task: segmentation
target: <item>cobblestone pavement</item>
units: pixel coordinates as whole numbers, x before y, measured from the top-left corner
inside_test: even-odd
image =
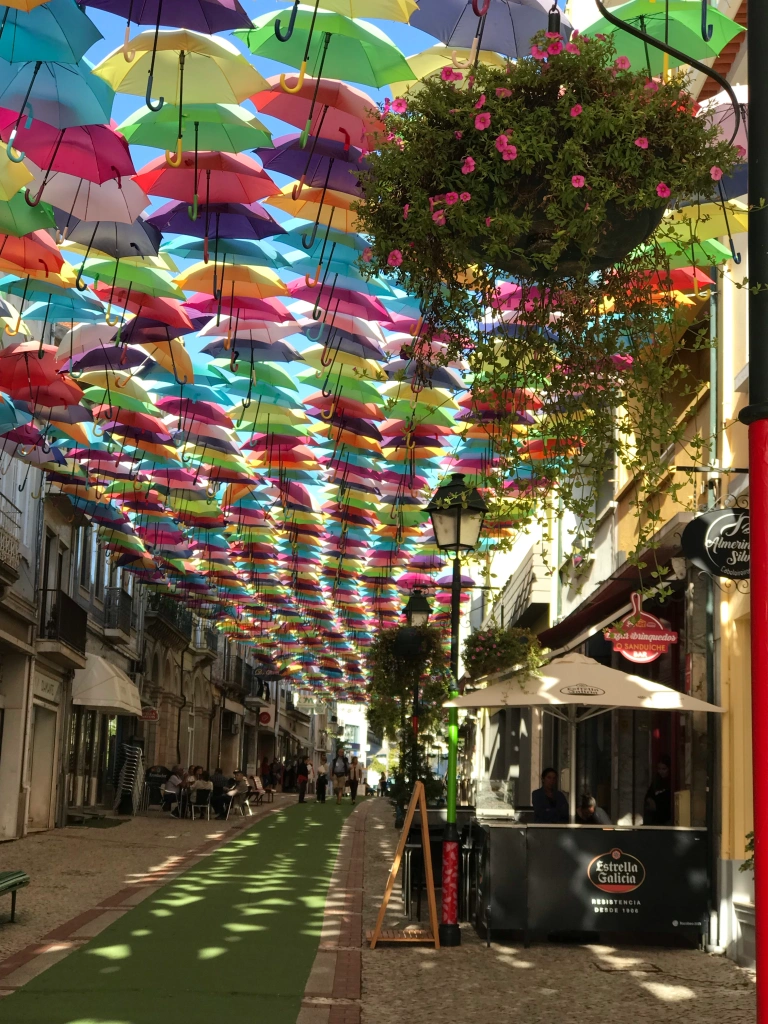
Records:
[[[31,884],[18,892],[16,924],[7,923],[11,898],[5,897],[0,907],[0,961],[43,937],[60,925],[99,903],[123,887],[152,874],[160,880],[180,859],[213,839],[221,839],[244,823],[240,816],[227,822],[198,820],[179,820],[154,809],[149,814],[131,818],[112,828],[70,827],[37,833],[18,840],[0,844],[0,870],[22,869],[30,875]],[[296,802],[296,795],[277,793],[273,807]]]
[[[454,1024],[461,1020],[522,1024],[601,1024],[615,1018],[658,1024],[750,1024],[755,1019],[753,975],[724,958],[706,955],[697,951],[651,947],[574,946],[550,943],[523,948],[518,945],[494,943],[489,950],[469,926],[463,926],[462,947],[437,951],[428,946],[386,946],[363,950],[362,1024]],[[374,799],[367,816],[365,842],[364,931],[373,928],[397,842],[389,801]],[[384,927],[405,927],[397,882]]]

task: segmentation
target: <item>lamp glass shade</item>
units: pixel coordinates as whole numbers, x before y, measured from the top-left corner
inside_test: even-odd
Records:
[[[468,489],[461,474],[452,474],[450,482],[440,487],[435,494],[427,509],[431,518],[436,544],[440,550],[455,551],[472,551],[477,547],[487,506],[480,493],[474,488]]]
[[[409,626],[418,628],[427,624],[431,613],[431,606],[427,600],[420,591],[414,591],[407,603],[404,610],[407,620]]]

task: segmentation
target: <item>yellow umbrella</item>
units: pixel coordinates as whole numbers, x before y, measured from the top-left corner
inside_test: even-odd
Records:
[[[269,268],[249,265],[227,265],[223,267],[200,262],[193,265],[175,278],[175,283],[184,290],[192,290],[212,294],[226,282],[226,289],[228,294],[234,285],[236,295],[263,298],[289,294],[287,288],[275,272]]]
[[[394,83],[390,86],[394,97],[405,95],[409,92],[415,92],[422,87],[422,80],[438,73],[442,68],[455,62],[460,68],[464,68],[475,59],[470,49],[453,47],[440,43],[405,59],[419,81],[406,81]],[[480,50],[478,57],[480,63],[501,68],[507,67],[507,59],[492,50]]]
[[[264,199],[265,203],[307,220],[313,220],[322,225],[332,224],[334,228],[345,233],[357,232],[357,215],[350,207],[357,201],[357,197],[329,189],[303,187],[299,199],[293,199],[292,194],[296,184],[292,183],[283,187],[280,194]]]
[[[269,84],[231,43],[223,39],[188,30],[176,29],[143,32],[110,54],[92,70],[116,91],[146,97],[147,106],[156,113],[166,99],[180,107],[183,101],[189,103],[239,103],[253,94],[270,88]],[[152,101],[153,88],[159,94],[157,102]]]
[[[7,156],[7,145],[0,143],[0,200],[9,201],[24,187],[33,180],[33,176],[24,164],[13,161]]]
[[[404,22],[408,22],[411,16],[418,8],[418,4],[413,0],[320,0],[319,7],[324,10],[335,12],[351,19],[358,18],[371,18]],[[293,3],[295,0],[280,0],[285,3]]]
[[[48,1],[46,0],[7,0],[4,6],[29,13],[30,11]]]
[[[349,368],[349,375],[359,379],[359,375],[365,375],[376,381],[381,371],[381,365],[372,360],[339,350],[333,352],[333,373],[337,373],[341,367]],[[302,358],[310,367],[327,372],[328,366],[321,361],[325,350],[324,346],[310,346],[302,354]],[[359,373],[353,373],[355,369]]]
[[[413,401],[427,406],[455,410],[459,407],[448,391],[438,388],[427,388],[414,392],[409,384],[402,382],[393,382],[382,387],[382,394],[389,399]]]
[[[148,393],[135,378],[126,373],[110,370],[101,370],[84,373],[77,379],[80,386],[96,387],[101,388],[151,405],[151,399]]]
[[[667,212],[659,230],[659,235],[662,240],[678,241],[686,245],[694,238],[702,241],[727,235],[731,233],[748,232],[748,207],[737,201],[730,201],[722,205],[716,202],[684,207],[678,210]]]
[[[191,359],[182,342],[177,339],[150,343],[143,343],[140,347],[164,369],[185,383],[193,383],[194,375]]]

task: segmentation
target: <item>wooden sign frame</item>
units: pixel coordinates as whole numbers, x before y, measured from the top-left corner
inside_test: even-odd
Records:
[[[393,863],[389,875],[384,895],[373,931],[367,934],[371,949],[375,949],[378,942],[388,942],[433,943],[436,949],[440,949],[437,912],[425,792],[423,782],[417,781],[410,801]],[[391,897],[417,805],[421,813],[422,846],[425,868],[426,884],[431,931],[421,930],[402,931],[388,930],[382,931],[384,916]]]

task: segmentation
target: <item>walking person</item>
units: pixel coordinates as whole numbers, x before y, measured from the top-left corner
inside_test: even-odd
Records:
[[[386,797],[387,793],[387,780],[385,772],[382,772],[379,779],[378,788],[380,797]]]
[[[363,766],[358,763],[358,758],[353,755],[349,770],[349,781],[351,800],[353,804],[355,803],[359,784],[363,780],[365,772]]]
[[[296,776],[298,787],[298,803],[304,803],[309,775],[309,769],[305,757],[300,756],[296,769]]]
[[[325,804],[326,796],[326,789],[328,782],[328,765],[325,755],[321,755],[321,760],[318,769],[316,784],[316,792],[318,802]]]
[[[343,747],[338,747],[337,752],[332,764],[332,769],[333,787],[337,805],[341,804],[349,772],[349,762],[347,757],[345,756]]]

